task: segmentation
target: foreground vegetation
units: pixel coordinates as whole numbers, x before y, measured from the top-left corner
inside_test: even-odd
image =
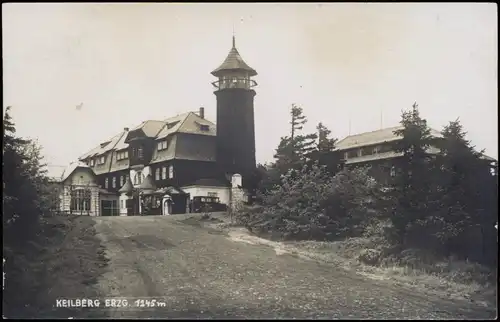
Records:
[[[95,235],[93,221],[88,217],[64,217],[52,215],[52,210],[56,208],[58,196],[54,194],[46,174],[39,147],[35,141],[17,137],[8,107],[4,116],[3,177],[4,196],[3,201],[3,248],[4,268],[3,315],[7,318],[54,318],[71,316],[71,310],[53,307],[59,298],[95,297],[95,290],[91,287],[107,265],[103,249]]]
[[[442,138],[431,137],[426,121],[421,117],[416,103],[409,111],[403,112],[401,120],[402,129],[395,132],[403,138],[392,146],[398,152],[402,152],[401,165],[391,183],[385,186],[370,177],[368,167],[349,168],[342,165],[341,157],[335,150],[335,140],[328,138],[329,131],[321,124],[317,125],[319,134],[301,135],[300,130],[306,121],[301,108],[294,106],[291,112],[291,135],[282,138],[276,152],[274,163],[259,167],[254,186],[257,197],[253,205],[238,210],[233,215],[235,221],[253,233],[270,239],[292,241],[319,241],[331,246],[341,255],[368,266],[390,269],[401,275],[441,276],[444,281],[466,283],[472,289],[485,289],[496,284],[497,250],[497,178],[496,169],[492,172],[489,164],[466,139],[466,134],[458,120],[451,122],[441,130]],[[427,153],[429,146],[438,147],[438,155]]]

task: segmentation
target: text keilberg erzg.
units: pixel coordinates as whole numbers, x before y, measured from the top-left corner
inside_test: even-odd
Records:
[[[103,301],[96,299],[90,299],[84,298],[82,299],[56,299],[56,307],[63,308],[81,308],[104,307],[127,307],[129,302],[125,299],[104,299]]]

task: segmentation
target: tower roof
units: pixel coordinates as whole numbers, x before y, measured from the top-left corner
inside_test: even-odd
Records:
[[[236,71],[240,70],[247,71],[251,77],[257,75],[257,72],[243,61],[243,60],[235,46],[235,38],[233,35],[233,42],[232,47],[228,55],[222,64],[218,68],[214,70],[211,74],[217,77],[225,71]]]
[[[140,186],[139,185],[139,189],[144,190],[156,190],[156,187],[153,180],[152,176],[149,173],[142,182]]]
[[[133,186],[129,176],[127,179],[125,183],[119,190],[120,193],[124,193],[128,194],[132,193],[133,189]]]

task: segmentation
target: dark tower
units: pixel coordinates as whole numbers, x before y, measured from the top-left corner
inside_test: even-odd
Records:
[[[243,178],[243,186],[246,187],[248,178],[256,168],[255,147],[254,110],[254,97],[256,93],[253,89],[257,84],[251,77],[256,76],[257,72],[246,64],[241,57],[235,46],[235,39],[233,35],[232,47],[224,62],[216,69],[211,74],[219,79],[212,83],[216,89],[214,93],[217,98],[217,119],[216,160],[223,171],[228,174],[240,173]]]

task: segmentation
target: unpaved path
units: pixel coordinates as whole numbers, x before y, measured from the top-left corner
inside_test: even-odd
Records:
[[[108,271],[97,281],[101,298],[126,298],[129,304],[127,308],[94,309],[109,317],[122,318],[288,318],[347,319],[484,319],[493,318],[492,313],[480,308],[404,290],[400,288],[364,278],[331,265],[303,259],[292,254],[279,254],[271,246],[239,242],[217,231],[184,222],[181,216],[164,217],[95,217],[98,236],[106,247],[106,255],[109,260]],[[155,299],[166,304],[161,307],[137,308],[134,304],[135,299]]]

